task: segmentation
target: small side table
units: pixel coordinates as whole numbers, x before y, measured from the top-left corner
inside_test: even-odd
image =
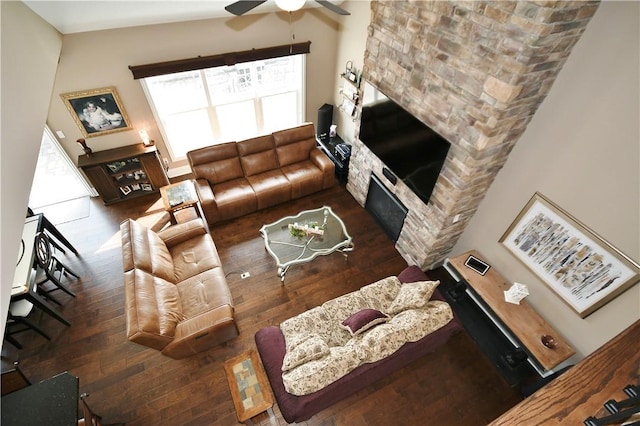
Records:
[[[165,210],[170,214],[172,223],[176,224],[182,222],[181,217],[186,216],[190,219],[200,217],[203,221],[208,232],[208,224],[202,210],[200,202],[192,180],[184,180],[176,183],[161,187],[160,191]]]
[[[224,367],[239,422],[249,425],[254,425],[252,418],[263,412],[267,411],[272,425],[275,418],[272,407],[274,403],[274,398],[267,377],[260,360],[257,354],[253,349],[224,362]]]

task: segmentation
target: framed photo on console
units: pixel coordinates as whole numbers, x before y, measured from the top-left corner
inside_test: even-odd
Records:
[[[597,310],[632,286],[640,280],[640,266],[634,261],[572,216],[541,194],[536,192],[499,240],[513,255],[540,278],[568,305],[583,318]]]
[[[470,255],[465,262],[464,265],[473,270],[479,274],[484,276],[490,267],[487,263],[479,259],[472,255]]]

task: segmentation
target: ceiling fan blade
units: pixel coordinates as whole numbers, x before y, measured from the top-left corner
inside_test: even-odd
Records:
[[[243,0],[241,1],[237,1],[226,6],[225,5],[225,10],[237,16],[240,16],[248,12],[258,6],[266,2],[268,0],[261,0],[255,1]]]
[[[342,15],[350,15],[350,12],[347,11],[334,4],[329,1],[325,0],[316,0],[316,2],[336,13]]]

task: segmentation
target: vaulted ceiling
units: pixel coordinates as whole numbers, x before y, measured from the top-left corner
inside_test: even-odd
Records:
[[[161,1],[142,0],[126,1],[110,0],[58,1],[24,0],[25,4],[37,14],[63,34],[75,33],[136,26],[226,17],[231,19],[235,17],[223,8],[227,5],[234,2],[233,0]],[[269,0],[248,13],[263,13],[280,10],[273,0]],[[307,1],[304,7],[320,7],[318,3],[311,1]],[[343,1],[333,1],[333,3],[339,4]]]

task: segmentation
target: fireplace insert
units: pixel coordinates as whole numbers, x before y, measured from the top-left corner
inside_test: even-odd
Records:
[[[366,200],[365,205],[365,209],[373,216],[393,242],[397,241],[403,226],[408,210],[393,193],[390,192],[376,175],[372,173]]]

